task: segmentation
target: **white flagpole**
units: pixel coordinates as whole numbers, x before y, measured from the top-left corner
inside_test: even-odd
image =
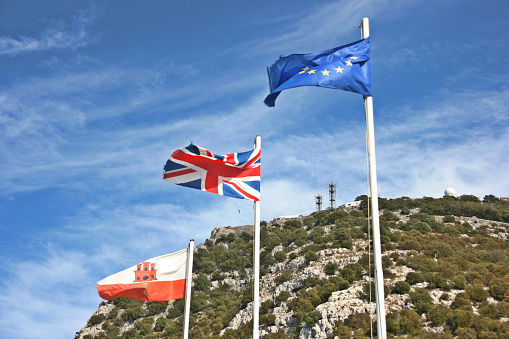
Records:
[[[375,285],[376,305],[377,327],[377,337],[381,339],[387,338],[386,329],[384,295],[384,285],[381,255],[380,229],[379,218],[377,183],[375,147],[373,108],[373,101],[371,96],[364,96],[366,120],[366,128],[368,147],[368,156],[370,183],[373,236],[373,245],[375,269]],[[361,26],[361,35],[362,39],[369,37],[369,20],[366,16],[362,21]]]
[[[190,304],[191,296],[192,274],[193,259],[194,245],[194,240],[190,240],[188,248],[188,256],[186,273],[185,296],[185,306],[184,325],[184,329],[183,338],[188,339],[189,331]]]
[[[254,201],[254,229],[253,252],[253,319],[253,334],[252,339],[259,339],[259,278],[260,256],[260,201]],[[261,136],[257,135],[255,139],[254,148],[261,148]]]

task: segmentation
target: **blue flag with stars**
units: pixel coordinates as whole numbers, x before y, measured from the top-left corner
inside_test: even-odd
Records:
[[[304,54],[294,54],[287,56],[282,56],[268,68],[268,72],[270,89],[270,93],[264,101],[267,106],[271,107],[275,107],[275,100],[282,90],[304,86],[317,86],[343,90],[358,93],[368,96],[372,96],[371,81],[370,58],[370,43],[368,38],[332,49],[316,53]]]

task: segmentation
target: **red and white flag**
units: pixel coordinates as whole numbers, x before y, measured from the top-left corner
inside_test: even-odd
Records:
[[[186,273],[188,257],[188,249],[184,249],[177,252],[149,259],[141,263],[120,272],[107,277],[97,283],[97,289],[100,297],[107,300],[112,300],[120,297],[148,301],[163,301],[184,298],[185,294]]]

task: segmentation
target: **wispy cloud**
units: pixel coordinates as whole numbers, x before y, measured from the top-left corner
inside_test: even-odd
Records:
[[[37,36],[0,37],[0,54],[17,62],[25,55],[46,51],[37,73],[10,78],[0,88],[0,198],[13,203],[25,196],[54,201],[64,206],[47,221],[34,224],[30,231],[15,240],[25,244],[17,253],[5,253],[1,259],[4,277],[0,302],[10,311],[0,316],[0,332],[5,337],[68,337],[81,328],[100,302],[94,287],[97,280],[142,260],[183,247],[191,237],[201,243],[217,225],[252,224],[252,203],[188,189],[161,180],[162,168],[171,152],[188,144],[190,140],[219,154],[250,149],[255,135],[262,134],[262,220],[270,220],[280,214],[305,214],[314,210],[314,194],[323,194],[326,206],[327,182],[338,183],[337,205],[367,193],[365,141],[362,97],[352,93],[314,88],[293,89],[282,94],[275,109],[264,108],[262,101],[268,90],[264,68],[280,54],[312,52],[347,43],[361,36],[357,26],[362,16],[370,16],[378,62],[395,65],[392,72],[381,73],[380,86],[392,86],[387,77],[401,77],[400,83],[411,88],[418,77],[406,78],[395,58],[406,61],[405,70],[426,72],[424,61],[448,53],[446,59],[454,63],[468,55],[477,59],[477,40],[468,45],[456,44],[455,49],[445,50],[445,42],[426,40],[426,44],[414,43],[415,36],[395,25],[409,9],[415,10],[415,2],[365,0],[356,2],[330,2],[317,5],[300,0],[301,9],[293,10],[297,5],[280,4],[258,16],[251,15],[252,21],[265,20],[251,40],[243,35],[225,49],[218,50],[214,41],[204,47],[208,54],[164,51],[159,54],[137,51],[136,55],[114,54],[105,35],[99,41],[90,31],[112,32],[109,24],[100,20],[99,11],[94,8],[75,17],[72,23],[56,22]],[[509,183],[502,169],[508,168],[509,133],[507,112],[509,93],[503,68],[485,72],[496,57],[446,70],[445,82],[404,101],[397,97],[375,98],[375,125],[379,187],[381,196],[440,196],[446,187],[453,186],[458,193],[502,195]],[[375,32],[386,28],[401,32],[401,38],[382,34]],[[13,214],[0,228],[15,227],[17,216]],[[97,41],[99,53],[79,48]],[[154,37],[154,51],[162,46]],[[69,56],[58,53],[64,49],[71,51]],[[389,53],[396,46],[399,55]],[[470,85],[483,80],[483,86]],[[140,33],[153,35],[152,29]],[[506,43],[496,47],[505,51]]]
[[[0,36],[0,56],[4,55],[9,56],[14,56],[20,53],[36,52],[54,49],[67,49],[65,48],[75,49],[86,45],[94,41],[98,37],[93,37],[88,34],[85,29],[87,25],[95,19],[98,14],[96,7],[86,10],[81,10],[77,16],[73,18],[70,25],[60,22],[49,27],[38,37],[21,36],[17,37]]]
[[[3,285],[4,293],[0,296],[0,300],[4,306],[9,308],[11,312],[2,314],[0,318],[0,333],[5,336],[29,338],[54,337],[54,327],[65,333],[74,333],[73,329],[78,328],[84,325],[84,320],[80,321],[77,319],[86,319],[89,315],[83,306],[88,303],[90,289],[82,285],[83,281],[87,281],[88,268],[86,268],[87,262],[82,254],[75,251],[59,252],[50,246],[46,246],[36,261],[19,261],[15,259],[8,262],[2,261],[2,265],[5,269],[4,274],[9,275],[9,280],[16,283]],[[72,301],[69,295],[72,294]]]
[[[451,186],[463,194],[477,194],[482,197],[486,194],[504,195],[503,188],[508,186],[508,180],[498,171],[491,169],[507,166],[508,162],[509,133],[507,129],[509,119],[505,111],[508,104],[508,89],[497,91],[484,91],[448,92],[441,99],[423,107],[405,108],[400,113],[396,107],[394,114],[398,116],[397,123],[388,123],[379,120],[377,137],[379,141],[377,147],[379,171],[381,175],[381,194],[393,195],[440,196],[445,188]]]

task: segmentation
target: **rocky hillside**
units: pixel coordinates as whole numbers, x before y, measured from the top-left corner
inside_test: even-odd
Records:
[[[380,199],[382,244],[388,333],[390,337],[399,336],[426,338],[509,338],[509,203],[488,195],[481,201],[470,194],[458,198]],[[374,288],[369,274],[373,269],[368,236],[369,226],[366,217],[367,198],[363,196],[356,198],[362,201],[360,208],[317,212],[305,217],[288,220],[284,223],[262,222],[260,336],[266,338],[368,338],[377,330],[374,321]],[[249,338],[251,333],[252,299],[252,226],[216,228],[208,240],[196,247],[193,280],[193,295],[191,301],[190,338]],[[184,300],[168,302],[144,302],[119,298],[111,302],[102,303],[83,329],[76,333],[76,338],[182,338]]]

